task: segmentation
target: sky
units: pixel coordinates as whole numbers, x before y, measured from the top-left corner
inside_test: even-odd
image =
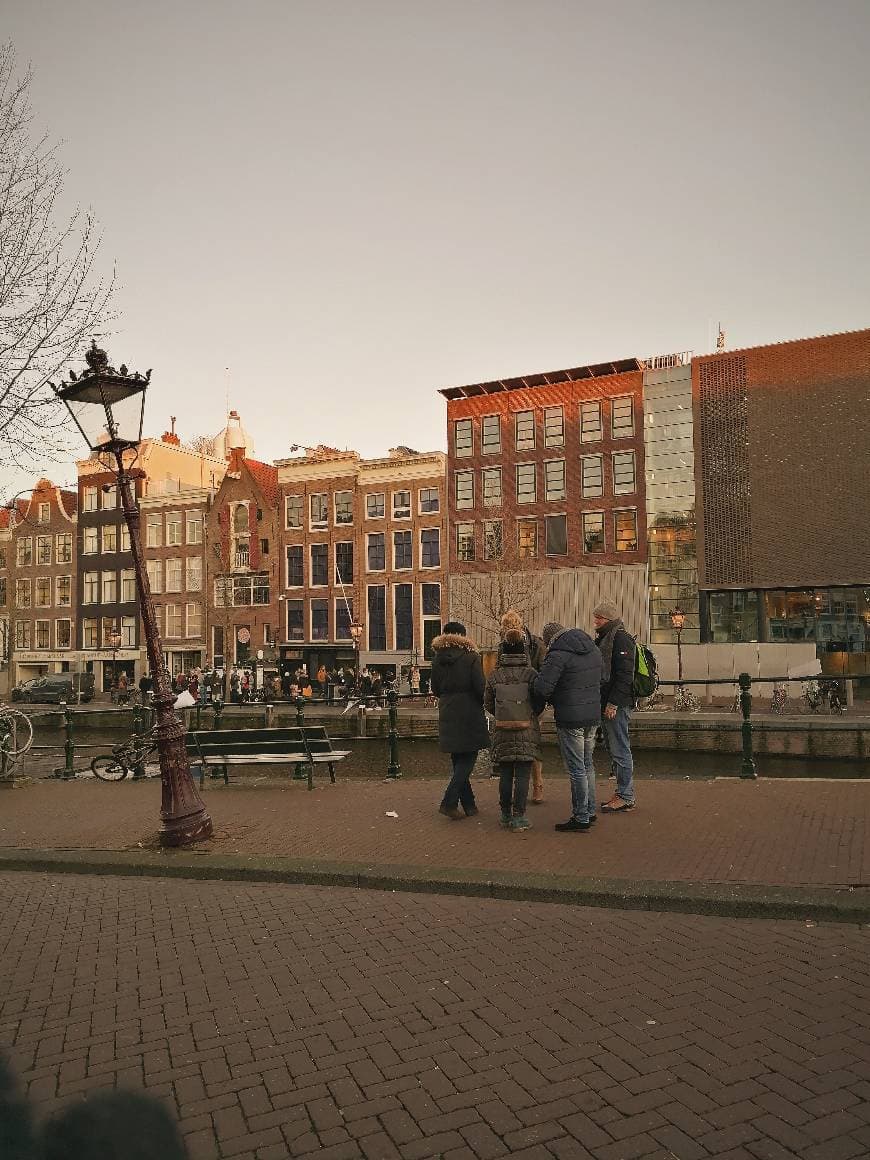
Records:
[[[720,320],[731,348],[870,326],[870,134],[870,4],[863,0],[274,0],[3,0],[0,34],[33,69],[32,99],[38,126],[63,143],[69,203],[94,207],[103,235],[101,262],[118,273],[115,332],[106,344],[113,364],[153,370],[146,427],[159,435],[175,414],[182,439],[223,428],[227,405],[238,408],[263,460],[285,457],[292,443],[354,448],[371,457],[399,444],[427,450],[446,446],[445,403],[438,388],[621,358],[714,348]],[[75,476],[65,465],[46,465],[53,478]]]

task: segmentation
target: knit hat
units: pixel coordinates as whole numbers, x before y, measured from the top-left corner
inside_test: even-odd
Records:
[[[505,654],[523,654],[526,650],[525,638],[522,630],[512,628],[503,634],[501,652]]]
[[[618,607],[612,600],[604,599],[597,604],[593,610],[593,616],[601,617],[609,621],[619,619],[620,615],[620,611]]]
[[[556,622],[549,622],[543,627],[541,636],[544,644],[548,646],[554,637],[564,630],[562,625]]]
[[[523,630],[523,620],[521,614],[515,609],[508,609],[501,618],[501,635],[503,639],[507,639],[508,633],[514,631],[522,634]]]
[[[443,627],[443,633],[455,635],[466,636],[467,634],[465,625],[458,621],[448,621]]]

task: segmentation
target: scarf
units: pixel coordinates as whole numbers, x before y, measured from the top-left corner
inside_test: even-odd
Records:
[[[624,628],[623,620],[617,618],[607,623],[602,634],[596,636],[596,641],[602,656],[603,667],[602,676],[602,684],[608,684],[611,678],[612,656],[614,642],[616,631]]]

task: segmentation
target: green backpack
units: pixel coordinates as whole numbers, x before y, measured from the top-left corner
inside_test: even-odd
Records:
[[[646,645],[636,642],[634,675],[632,685],[632,694],[635,698],[640,699],[652,696],[658,686],[657,667],[657,661],[651,649]]]

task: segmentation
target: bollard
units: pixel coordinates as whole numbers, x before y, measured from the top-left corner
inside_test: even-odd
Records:
[[[63,780],[75,779],[74,756],[73,727],[72,712],[65,702],[61,702],[64,719],[65,741],[64,745],[65,765],[61,776]]]
[[[738,680],[740,688],[740,704],[743,717],[742,730],[742,747],[743,751],[740,778],[745,779],[757,779],[756,765],[753,756],[751,713],[751,705],[752,701],[751,690],[752,681],[750,675],[744,672],[739,675]]]
[[[269,703],[264,706],[264,724],[266,728],[272,727],[273,723],[274,704]]]
[[[358,730],[358,735],[364,738],[367,734],[367,715],[365,705],[361,700],[357,708]]]
[[[396,780],[402,776],[399,758],[397,720],[398,722],[398,692],[392,687],[387,694],[389,708],[388,712],[389,720],[389,730],[388,734],[390,761],[387,774],[387,780]]]
[[[305,724],[304,719],[305,698],[300,695],[295,698],[296,714],[296,724],[297,728],[304,729]],[[306,780],[306,776],[301,764],[297,764],[295,771],[293,775],[293,780]]]
[[[213,703],[213,728],[216,730],[220,730],[222,726],[222,716],[224,708],[224,703],[218,698]]]

